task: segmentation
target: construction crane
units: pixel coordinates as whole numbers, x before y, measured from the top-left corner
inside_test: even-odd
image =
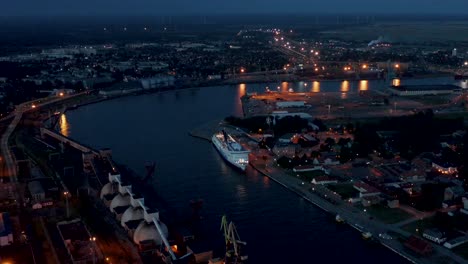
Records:
[[[245,246],[246,242],[241,241],[234,224],[232,221],[228,223],[226,215],[223,215],[221,222],[221,229],[224,233],[226,247],[226,251],[224,263],[227,264],[240,264],[245,263],[249,256],[242,256],[240,250],[241,246]]]

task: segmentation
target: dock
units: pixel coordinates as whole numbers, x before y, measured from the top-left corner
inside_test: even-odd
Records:
[[[193,137],[209,141],[211,142],[211,139],[213,135],[214,134],[224,127],[225,125],[224,121],[220,120],[214,120],[197,127],[189,132],[189,135]]]

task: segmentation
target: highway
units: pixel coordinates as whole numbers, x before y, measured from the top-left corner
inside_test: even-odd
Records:
[[[6,117],[2,118],[0,122],[13,118],[13,119],[1,137],[0,143],[1,145],[1,150],[2,161],[4,164],[3,173],[2,177],[10,177],[11,182],[17,182],[17,175],[15,162],[11,153],[10,149],[8,145],[9,139],[11,135],[14,131],[21,120],[23,114],[28,112],[35,111],[43,107],[47,106],[51,104],[58,103],[64,101],[86,94],[86,92],[83,92],[72,95],[66,96],[52,97],[44,99],[30,101],[17,105],[15,110]]]

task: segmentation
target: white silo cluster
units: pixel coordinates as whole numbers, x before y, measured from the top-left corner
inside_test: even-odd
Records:
[[[109,182],[103,186],[100,195],[101,198],[120,223],[127,231],[132,238],[132,239],[139,247],[143,243],[152,242],[159,247],[164,245],[168,250],[174,260],[175,256],[167,240],[168,234],[168,229],[166,225],[160,221],[158,210],[152,210],[144,205],[144,198],[133,192],[130,184],[122,182],[120,173],[114,172],[108,174]]]

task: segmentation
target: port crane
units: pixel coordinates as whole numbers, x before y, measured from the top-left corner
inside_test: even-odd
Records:
[[[245,246],[246,242],[240,240],[236,227],[232,221],[228,223],[227,218],[224,214],[221,221],[221,229],[224,233],[225,240],[226,246],[226,250],[224,264],[240,264],[245,263],[248,257],[245,255],[243,256],[240,251],[241,246]]]

